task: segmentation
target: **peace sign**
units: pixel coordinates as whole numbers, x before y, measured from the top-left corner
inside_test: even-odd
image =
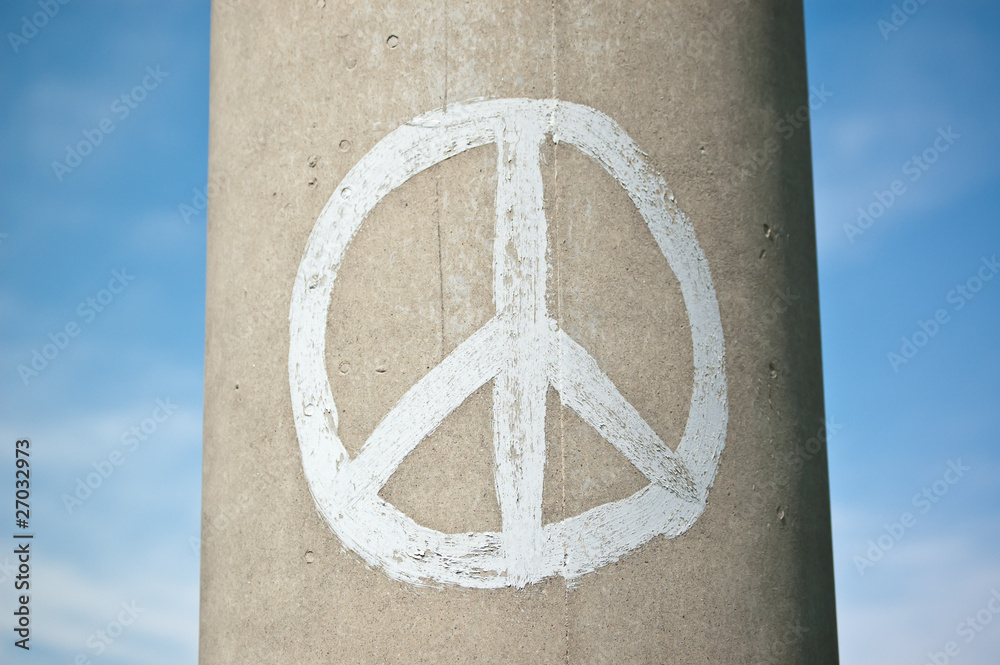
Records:
[[[420,116],[386,136],[347,174],[323,210],[310,236],[294,283],[290,316],[289,376],[293,410],[307,481],[318,507],[344,545],[395,579],[417,584],[443,584],[482,588],[522,586],[556,574],[572,579],[613,561],[658,535],[673,537],[685,532],[703,511],[724,444],[728,415],[722,329],[716,296],[705,258],[686,216],[675,206],[662,178],[650,168],[644,155],[614,121],[592,108],[556,100],[503,99],[455,105]],[[420,172],[458,153],[495,142],[498,173],[493,265],[495,316],[416,383],[376,427],[352,460],[337,435],[337,412],[325,366],[325,331],[332,290],[344,253],[369,212],[385,195]],[[681,442],[673,452],[623,397],[588,352],[561,330],[546,309],[546,223],[539,156],[541,142],[549,135],[598,161],[626,189],[679,282],[692,329],[694,370],[691,406]],[[496,488],[502,519],[502,532],[447,534],[421,526],[377,495],[405,457],[475,390],[494,380],[493,435]],[[545,397],[548,386],[646,475],[651,483],[631,496],[554,523],[542,525],[542,490],[545,455]]]

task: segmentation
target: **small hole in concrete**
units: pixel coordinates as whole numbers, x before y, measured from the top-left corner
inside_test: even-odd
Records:
[[[394,35],[390,35],[386,41],[387,46],[391,49],[396,49],[399,43],[399,39],[398,36]]]
[[[350,141],[349,141],[345,139],[340,141],[339,146],[340,150],[345,152],[349,150],[351,145]]]

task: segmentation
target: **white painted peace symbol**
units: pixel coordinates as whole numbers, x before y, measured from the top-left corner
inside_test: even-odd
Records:
[[[307,482],[318,507],[344,545],[393,578],[415,584],[440,584],[482,588],[521,587],[554,575],[575,578],[616,560],[659,534],[670,538],[685,532],[703,511],[724,444],[728,415],[722,328],[717,300],[707,264],[687,217],[675,206],[662,178],[650,168],[643,153],[613,120],[592,108],[556,100],[506,99],[459,104],[423,115],[385,136],[346,176],[322,212],[310,236],[294,284],[290,314],[289,375],[294,416]],[[333,285],[345,251],[369,212],[385,195],[421,171],[459,153],[495,142],[498,173],[493,269],[496,315],[415,384],[377,426],[353,460],[337,436],[337,413],[325,365],[325,332]],[[693,393],[685,431],[676,451],[671,451],[621,394],[584,349],[559,328],[546,310],[546,226],[539,149],[547,134],[597,160],[627,191],[679,282],[691,324],[694,362]],[[404,458],[474,391],[494,380],[493,426],[496,486],[503,532],[447,534],[420,526],[377,495]],[[542,525],[542,490],[545,454],[545,397],[550,384],[563,401],[624,454],[651,482],[635,494],[554,523]]]

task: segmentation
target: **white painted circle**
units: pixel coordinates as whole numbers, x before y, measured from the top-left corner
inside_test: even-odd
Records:
[[[289,375],[293,412],[308,485],[319,509],[344,545],[395,579],[419,585],[458,585],[478,588],[519,587],[553,576],[578,577],[616,560],[656,536],[674,537],[686,531],[703,512],[724,445],[728,416],[722,328],[717,299],[706,260],[687,217],[674,204],[663,179],[649,165],[644,154],[613,120],[590,107],[554,100],[506,99],[458,104],[425,114],[385,136],[345,177],[324,208],[310,236],[294,283],[290,313]],[[544,297],[544,237],[541,183],[530,162],[545,134],[594,158],[628,192],[679,282],[692,330],[694,370],[691,406],[682,440],[672,452],[621,396],[588,353],[545,316],[524,316],[493,283],[499,313],[410,389],[379,424],[353,460],[337,436],[337,414],[325,363],[325,333],[334,282],[345,251],[368,214],[385,195],[422,171],[466,150],[497,142],[498,158],[497,231],[520,243],[521,228],[533,229],[515,263],[494,255],[507,269],[539,282]],[[450,534],[422,527],[377,495],[404,457],[473,391],[499,376],[509,383],[556,388],[562,399],[631,460],[652,482],[631,496],[542,527],[540,519],[541,498],[539,460],[495,459],[504,531]],[[539,505],[515,506],[505,492],[523,493]],[[520,415],[517,423],[538,429],[537,407],[533,415]],[[544,314],[542,303],[515,302]],[[495,438],[521,436],[495,429]],[[495,400],[514,394],[495,388]],[[523,483],[502,486],[500,476]],[[524,451],[538,453],[529,440]],[[505,219],[528,220],[522,226]]]

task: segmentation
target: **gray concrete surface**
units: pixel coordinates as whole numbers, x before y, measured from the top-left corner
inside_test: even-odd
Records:
[[[826,450],[797,455],[811,438],[822,439],[824,420],[808,127],[778,123],[808,103],[800,2],[569,2],[281,2],[218,0],[213,9],[209,175],[228,184],[209,201],[200,661],[204,663],[721,663],[828,664],[837,662]],[[656,537],[610,564],[568,582],[560,574],[517,588],[481,589],[400,582],[343,543],[316,505],[304,472],[289,382],[289,316],[295,279],[313,226],[345,175],[385,136],[420,114],[471,99],[562,99],[606,113],[644,151],[690,220],[714,282],[725,342],[728,415],[725,446],[703,513],[677,538]],[[343,256],[331,297],[325,351],[340,440],[351,458],[404,394],[495,315],[493,276],[497,147],[487,144],[432,166],[389,193],[372,211]],[[680,285],[631,199],[597,162],[570,146],[547,139],[539,150],[547,234],[546,308],[582,347],[671,450],[683,436],[694,384],[692,333]],[[492,383],[473,393],[404,459],[378,495],[423,526],[446,533],[499,532],[504,526],[495,480]],[[541,523],[553,523],[640,491],[650,480],[548,388]]]

